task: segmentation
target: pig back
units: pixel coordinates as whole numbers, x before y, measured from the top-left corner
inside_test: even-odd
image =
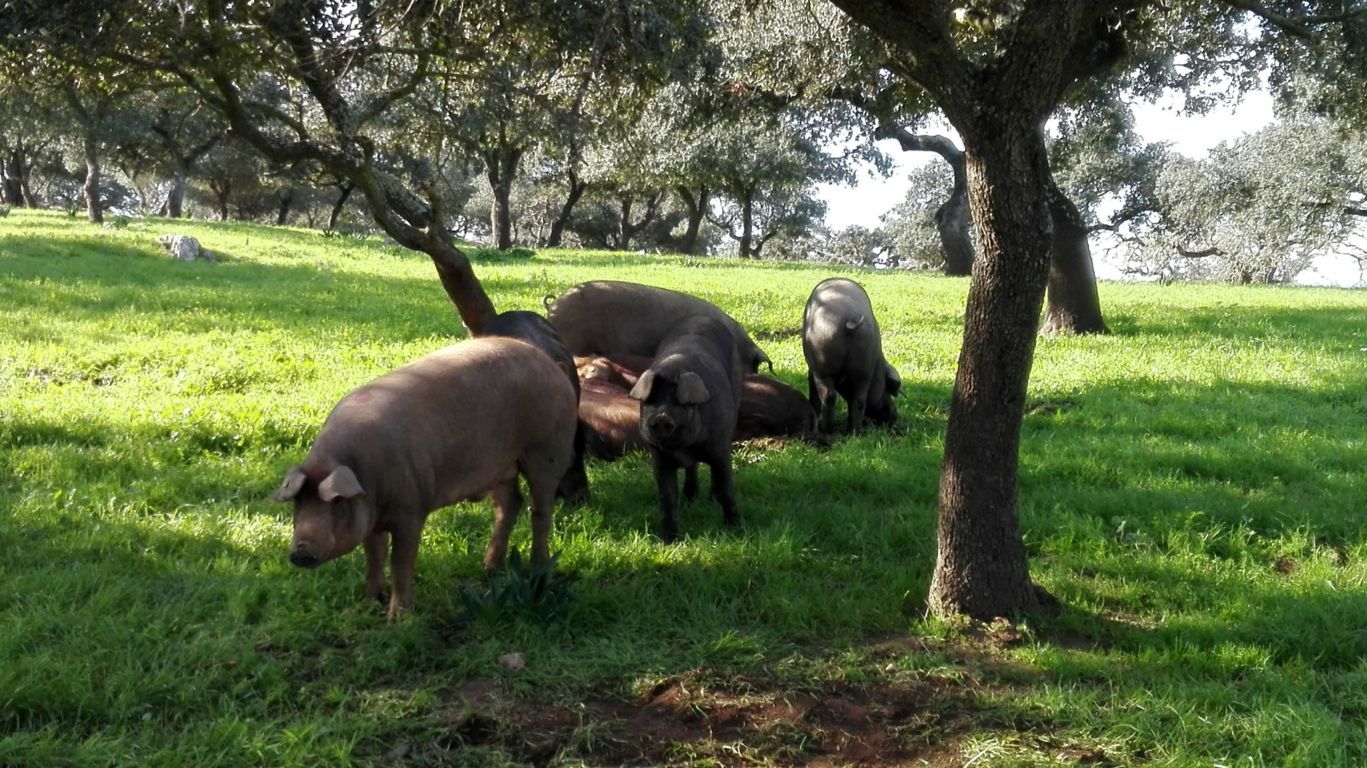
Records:
[[[310,457],[351,465],[368,491],[383,505],[415,505],[428,510],[484,494],[496,484],[516,474],[519,460],[531,455],[568,465],[577,419],[576,394],[561,369],[545,354],[525,342],[507,338],[484,338],[465,341],[437,351],[370,382],[344,397],[330,413]]]
[[[812,291],[805,309],[802,335],[804,354],[814,374],[833,373],[850,365],[871,366],[874,359],[881,360],[881,336],[868,294],[857,282],[843,278],[828,278],[817,285]]]
[[[549,321],[572,354],[579,355],[598,355],[621,353],[651,357],[656,356],[660,345],[682,321],[695,316],[710,317],[722,323],[728,330],[747,370],[756,370],[760,363],[770,360],[737,321],[718,307],[698,297],[672,290],[623,281],[591,281],[574,286],[563,293],[548,308]]]

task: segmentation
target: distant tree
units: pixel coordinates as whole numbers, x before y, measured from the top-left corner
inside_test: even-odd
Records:
[[[944,210],[956,184],[948,164],[933,163],[924,165],[912,171],[906,196],[903,201],[884,214],[879,225],[890,245],[897,266],[940,269],[948,275],[949,271],[945,266],[948,247],[945,240]],[[961,234],[968,240],[958,246],[966,248],[971,263],[973,252],[972,232],[970,227]],[[961,235],[956,232],[953,237],[957,238]]]
[[[1367,219],[1367,138],[1357,126],[1342,126],[1324,118],[1301,114],[1273,124],[1243,138],[1216,147],[1205,160],[1174,159],[1166,165],[1157,181],[1157,197],[1162,212],[1161,227],[1135,250],[1129,266],[1168,277],[1179,276],[1242,283],[1289,283],[1319,254],[1348,240]]]

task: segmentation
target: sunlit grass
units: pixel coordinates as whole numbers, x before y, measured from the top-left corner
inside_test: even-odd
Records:
[[[509,718],[478,738],[454,725],[469,708],[462,687],[483,680],[506,701],[572,708],[592,696],[639,698],[660,680],[683,676],[703,689],[800,691],[843,686],[926,685],[939,693],[888,727],[908,744],[941,744],[955,764],[1035,765],[1100,756],[1114,764],[1357,765],[1367,760],[1367,535],[1367,296],[1362,291],[1104,284],[1100,290],[1113,336],[1040,340],[1024,428],[1020,509],[1035,578],[1065,602],[1061,616],[1020,622],[1017,641],[984,645],[922,615],[935,550],[934,509],[944,424],[957,356],[966,282],[928,274],[850,273],[867,286],[904,385],[899,426],[818,449],[804,444],[739,449],[737,483],[744,528],[730,532],[710,500],[684,509],[682,543],[665,547],[651,536],[656,498],[644,458],[590,464],[593,503],[558,515],[555,541],[579,598],[546,627],[521,621],[499,632],[460,623],[459,585],[477,582],[491,515],[483,504],[463,504],[430,517],[418,563],[417,613],[393,625],[360,597],[360,554],[306,573],[287,565],[288,511],[267,499],[287,467],[302,455],[331,405],[350,388],[464,334],[427,258],[369,240],[252,226],[136,220],[123,229],[100,229],[56,215],[16,211],[0,222],[0,731],[0,765],[301,765],[537,762]],[[475,267],[500,309],[540,309],[542,298],[588,278],[637,280],[700,294],[727,309],[749,328],[787,382],[805,386],[798,327],[807,294],[829,267],[568,251],[481,260]],[[793,764],[816,754],[789,730],[766,730],[734,743],[677,744],[678,761]],[[620,726],[585,715],[551,754],[561,764],[591,763]],[[156,234],[187,231],[224,258],[219,264],[174,263],[160,254]],[[522,673],[502,672],[496,658],[512,650],[528,658]],[[909,634],[918,642],[889,657],[878,643]]]

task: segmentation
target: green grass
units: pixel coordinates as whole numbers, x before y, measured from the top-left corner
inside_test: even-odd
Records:
[[[417,612],[394,624],[360,598],[360,553],[305,573],[286,563],[289,511],[268,497],[342,393],[464,334],[428,260],[379,242],[252,226],[142,220],[103,230],[56,215],[17,210],[0,222],[0,766],[797,764],[810,761],[958,765],[1364,765],[1367,751],[1367,297],[1364,291],[1104,284],[1100,291],[1113,336],[1040,340],[1024,429],[1020,510],[1034,577],[1065,603],[1061,615],[984,629],[949,626],[923,617],[935,545],[934,501],[967,282],[933,275],[850,273],[867,285],[904,386],[897,429],[841,440],[827,451],[800,444],[740,447],[736,459],[742,531],[727,531],[710,500],[682,511],[683,542],[665,547],[652,537],[656,493],[642,457],[589,465],[595,501],[557,516],[554,542],[578,598],[549,625],[519,620],[498,629],[460,621],[462,587],[483,588],[480,561],[492,516],[484,504],[463,504],[430,517],[418,562]],[[588,278],[616,278],[667,285],[712,299],[748,327],[789,383],[805,386],[798,327],[807,293],[829,267],[559,251],[477,261],[476,269],[500,309],[540,309],[541,298]],[[187,231],[226,259],[220,264],[176,263],[160,255],[156,234]],[[507,673],[496,659],[520,651],[527,668]]]

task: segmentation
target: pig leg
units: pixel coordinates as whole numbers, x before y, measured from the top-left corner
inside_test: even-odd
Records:
[[[867,384],[856,384],[856,395],[847,402],[848,408],[848,431],[853,434],[863,429],[867,406]]]
[[[670,457],[660,452],[653,452],[652,457],[659,498],[659,505],[661,516],[659,537],[666,543],[674,543],[678,534],[677,510],[678,506],[678,463]]]
[[[719,457],[708,463],[711,471],[711,492],[714,499],[722,508],[724,523],[729,526],[739,526],[740,518],[736,503],[731,455],[728,449],[723,458]]]
[[[384,569],[386,557],[388,553],[389,533],[382,531],[371,534],[364,539],[363,543],[367,567],[367,575],[363,596],[367,599],[372,599],[384,603],[388,600],[385,587]]]
[[[834,430],[835,408],[837,394],[834,387],[830,384],[809,374],[809,381],[815,397],[811,398],[813,406],[819,415],[819,429],[824,434],[831,434]]]
[[[684,474],[683,497],[685,501],[691,502],[697,499],[699,489],[698,470],[698,465],[695,463],[684,468]]]
[[[586,448],[586,433],[587,429],[583,422],[578,421],[575,434],[572,463],[559,483],[556,493],[557,497],[564,498],[567,504],[571,506],[580,506],[589,500],[589,490],[584,463],[584,456]]]
[[[529,486],[532,498],[531,503],[532,529],[533,536],[532,547],[532,562],[537,565],[542,565],[550,560],[549,540],[553,527],[553,521],[556,487],[553,481],[544,480],[536,482],[529,478]]]
[[[487,574],[504,568],[509,537],[514,526],[523,501],[518,485],[517,476],[495,486],[491,493],[494,509],[494,522],[493,529],[484,559],[484,567]]]
[[[412,594],[416,559],[421,533],[421,520],[417,526],[407,525],[395,528],[392,532],[391,566],[394,584],[388,611],[389,620],[398,619],[403,612],[412,609],[414,603]]]

